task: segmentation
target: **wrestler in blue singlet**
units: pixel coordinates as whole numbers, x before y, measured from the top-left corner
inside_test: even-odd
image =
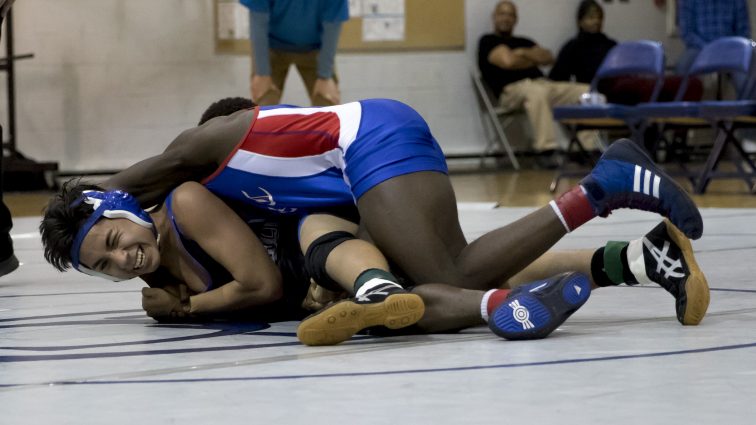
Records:
[[[301,304],[306,295],[310,282],[304,266],[304,258],[300,250],[297,235],[297,218],[278,217],[272,218],[259,213],[252,214],[247,207],[246,210],[235,210],[249,226],[260,240],[268,253],[281,272],[283,279],[283,297],[278,301],[268,305],[258,306],[245,310],[233,316],[251,320],[277,321],[284,320],[299,320],[306,316],[309,312],[301,308]],[[233,276],[220,264],[204,251],[198,243],[183,234],[175,218],[172,208],[173,191],[165,199],[165,208],[172,227],[178,237],[180,247],[197,267],[206,286],[205,292],[233,281]]]

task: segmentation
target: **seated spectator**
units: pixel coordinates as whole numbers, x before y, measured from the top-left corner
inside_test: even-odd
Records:
[[[594,0],[583,0],[578,7],[577,18],[579,33],[562,47],[548,77],[556,81],[574,81],[590,84],[606,55],[618,43],[602,32],[604,15],[603,8]],[[636,76],[632,77],[618,77],[605,79],[599,82],[598,90],[607,96],[607,102],[631,105],[649,101],[655,85],[655,80],[647,76]],[[672,101],[681,83],[682,76],[666,76],[658,100],[663,101]],[[682,100],[696,101],[701,99],[703,88],[701,81],[695,77],[690,83]]]
[[[503,0],[496,5],[493,15],[494,32],[483,36],[479,41],[478,52],[478,63],[483,79],[495,93],[501,93],[499,100],[501,106],[510,110],[524,108],[533,129],[535,151],[540,153],[542,158],[549,158],[548,162],[542,161],[541,165],[551,168],[556,166],[556,158],[557,144],[552,111],[552,106],[578,103],[582,94],[588,91],[589,85],[570,82],[556,82],[545,78],[538,66],[551,65],[554,61],[552,53],[529,38],[513,36],[513,30],[517,22],[517,8],[511,1]]]
[[[604,13],[602,7],[594,0],[583,0],[579,5],[577,15],[578,32],[577,36],[568,41],[561,49],[557,57],[556,61],[549,74],[550,79],[556,81],[575,81],[589,84],[609,50],[616,45],[616,41],[606,36],[602,31]]]

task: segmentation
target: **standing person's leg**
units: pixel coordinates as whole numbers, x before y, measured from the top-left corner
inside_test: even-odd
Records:
[[[286,79],[291,62],[288,53],[271,49],[269,54],[271,70],[271,77],[273,84],[278,89],[272,89],[265,93],[261,98],[257,100],[257,104],[261,106],[275,105],[280,103],[283,92]]]
[[[317,63],[318,51],[298,53],[294,63],[303,80],[309,97],[311,102],[312,106],[331,106],[335,104],[322,96],[313,96],[314,92],[315,83],[318,78],[317,71]],[[334,80],[338,82],[334,64]]]

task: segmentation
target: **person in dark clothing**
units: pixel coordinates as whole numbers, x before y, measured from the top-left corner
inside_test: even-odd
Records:
[[[560,51],[556,61],[549,74],[549,79],[557,81],[573,81],[590,84],[607,54],[618,43],[602,33],[604,14],[603,8],[594,0],[583,0],[579,5],[577,14],[578,34],[564,45]],[[629,105],[633,105],[650,100],[656,81],[648,76],[625,76],[604,79],[598,83],[598,90],[607,97],[608,102]],[[663,101],[673,100],[682,80],[680,76],[666,76],[658,100]],[[701,99],[703,88],[700,80],[693,78],[690,82],[683,100],[696,101]]]
[[[594,0],[583,0],[578,7],[577,22],[579,31],[576,37],[572,38],[561,48],[556,61],[549,74],[549,79],[557,81],[575,81],[583,83],[590,83],[609,50],[618,43],[605,35],[602,31],[604,12],[600,5]]]
[[[524,109],[533,130],[534,150],[546,157],[553,155],[558,147],[552,111],[553,106],[578,103],[582,94],[588,91],[589,85],[571,82],[558,82],[545,78],[539,67],[550,65],[554,62],[552,53],[529,38],[520,37],[513,34],[517,21],[517,8],[511,1],[503,0],[496,5],[492,15],[494,31],[480,38],[478,48],[478,64],[483,79],[495,93],[499,94],[499,104],[506,110]],[[557,166],[552,160],[551,166]]]
[[[0,155],[0,276],[4,276],[17,268],[19,264],[17,259],[14,254],[12,240],[10,236],[10,231],[12,227],[12,217],[10,211],[3,201],[2,184],[2,158]],[[0,0],[0,26],[9,9],[15,0]],[[2,147],[2,128],[0,125],[0,147]]]
[[[14,254],[12,240],[10,236],[10,231],[12,227],[12,221],[11,214],[9,210],[2,199],[2,192],[0,189],[0,276],[3,276],[11,272],[17,268],[19,264],[17,259]],[[2,130],[0,127],[0,133]]]

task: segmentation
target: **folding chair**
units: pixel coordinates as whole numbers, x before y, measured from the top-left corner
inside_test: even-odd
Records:
[[[649,99],[654,102],[660,93],[663,82],[665,61],[663,47],[659,42],[644,40],[623,42],[618,44],[608,52],[591,83],[591,92],[598,92],[599,82],[604,79],[625,76],[649,76],[655,79],[654,87]],[[552,109],[555,120],[565,127],[570,135],[570,140],[567,149],[568,154],[575,148],[587,159],[588,155],[578,138],[577,133],[583,130],[609,130],[626,128],[630,130],[636,143],[642,140],[642,133],[639,133],[638,123],[632,111],[633,107],[619,104],[606,104],[557,106]],[[550,191],[555,191],[560,178],[576,174],[565,172],[566,162],[563,158],[562,164],[551,184]]]
[[[481,156],[481,164],[487,156],[498,153],[503,149],[506,153],[514,169],[519,170],[520,166],[511,146],[504,130],[511,124],[515,117],[521,114],[521,111],[508,111],[501,107],[493,106],[498,103],[497,97],[486,83],[482,79],[480,72],[475,68],[470,68],[471,76],[479,106],[481,119],[487,139],[487,144]]]
[[[754,59],[754,42],[742,37],[724,37],[705,45],[685,75],[673,102],[643,103],[638,105],[632,110],[636,120],[643,123],[640,128],[646,128],[650,125],[659,125],[659,135],[670,129],[713,128],[716,133],[715,142],[704,167],[697,178],[692,178],[696,193],[703,193],[710,179],[714,177],[742,177],[751,187],[756,176],[754,164],[742,149],[733,134],[736,127],[735,117],[742,115],[738,122],[745,124],[751,119],[745,117],[753,112],[754,101],[747,100],[754,83],[752,73]],[[737,101],[711,101],[691,102],[682,100],[691,77],[715,73],[721,76],[729,75],[735,86]],[[744,171],[739,161],[734,161],[737,173],[720,173],[714,171],[720,160],[727,144],[735,148],[751,169],[750,173]]]

